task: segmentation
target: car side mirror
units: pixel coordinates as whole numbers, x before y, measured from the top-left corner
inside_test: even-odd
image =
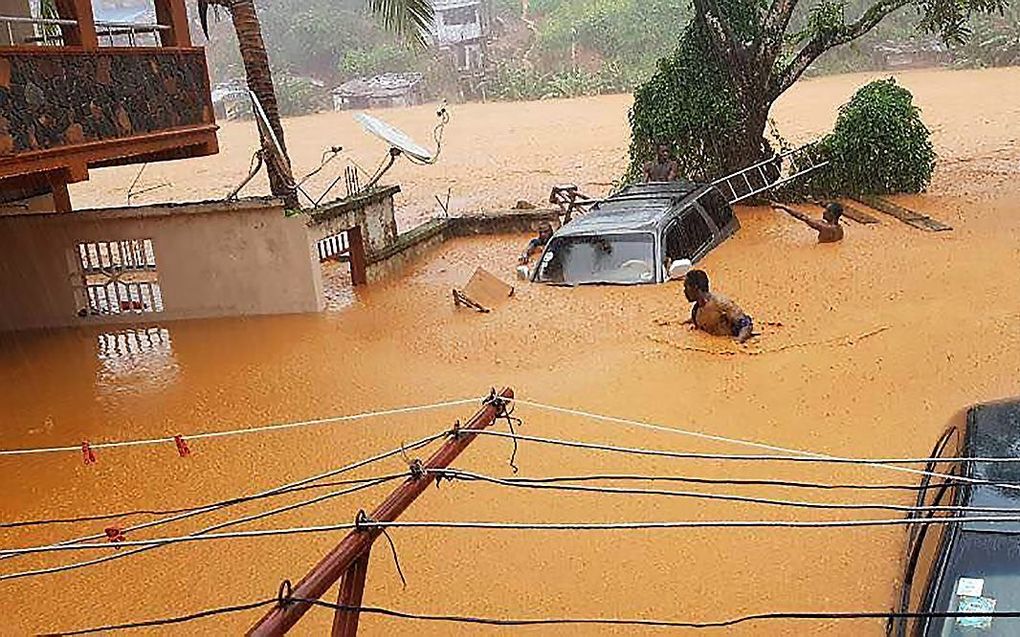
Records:
[[[681,259],[675,260],[670,264],[668,271],[668,276],[669,280],[682,280],[693,267],[693,263],[688,259]]]
[[[530,275],[531,273],[529,267],[526,265],[521,265],[516,268],[516,273],[518,280],[525,281],[530,279]]]

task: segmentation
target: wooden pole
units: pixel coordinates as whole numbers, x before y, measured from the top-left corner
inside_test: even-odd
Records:
[[[338,605],[350,607],[361,607],[369,559],[369,549],[364,554],[352,563],[343,576],[339,589],[338,600]],[[357,610],[349,610],[337,609],[334,616],[331,637],[356,637],[360,614]]]
[[[292,601],[277,605],[246,633],[253,637],[281,636],[295,625],[311,606],[305,599],[318,600],[344,575],[348,573],[357,560],[367,556],[372,544],[383,533],[383,527],[373,526],[353,530],[329,553],[293,588]],[[423,474],[411,476],[368,516],[373,522],[394,522],[432,483],[433,479],[427,472],[448,467],[476,436],[468,434],[454,435],[422,465]],[[495,397],[502,400],[489,400],[461,430],[466,431],[481,430],[490,426],[503,412],[503,401],[513,399],[513,389],[505,388]],[[356,578],[352,576],[352,587]]]

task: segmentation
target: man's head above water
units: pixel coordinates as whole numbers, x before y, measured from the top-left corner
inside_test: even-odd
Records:
[[[544,221],[539,224],[538,229],[538,235],[542,240],[547,241],[553,234],[553,229],[551,224],[547,221]]]
[[[834,224],[838,222],[843,213],[843,209],[842,205],[836,202],[830,202],[825,207],[823,214],[823,219],[828,222]]]
[[[710,291],[709,279],[706,272],[699,269],[689,270],[684,279],[684,293],[687,300],[693,303],[702,300]]]
[[[656,147],[656,158],[659,163],[664,163],[669,160],[671,156],[671,152],[670,145],[664,142],[659,142]]]

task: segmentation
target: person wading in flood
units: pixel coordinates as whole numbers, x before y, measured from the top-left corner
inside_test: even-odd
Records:
[[[678,173],[679,169],[678,164],[671,156],[669,145],[664,143],[657,144],[655,160],[644,163],[643,172],[645,182],[659,182],[676,181],[678,178]]]
[[[844,237],[844,232],[839,220],[843,213],[842,205],[833,201],[826,205],[821,220],[816,220],[801,212],[777,203],[773,203],[772,207],[786,212],[818,232],[818,243],[829,243],[841,241]]]
[[[753,320],[740,309],[734,302],[723,296],[711,293],[707,274],[701,270],[696,269],[688,272],[685,277],[684,292],[686,299],[693,303],[691,318],[683,323],[714,335],[734,337],[740,344],[745,342],[752,336]]]
[[[538,231],[538,236],[529,242],[525,251],[519,258],[519,265],[526,265],[534,254],[541,252],[546,245],[553,234],[552,225],[548,222],[544,221],[539,224]]]

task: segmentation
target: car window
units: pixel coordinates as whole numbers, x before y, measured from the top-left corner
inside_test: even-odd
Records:
[[[1020,543],[1016,534],[1006,533],[963,532],[953,548],[951,557],[940,585],[934,609],[940,612],[972,612],[1009,611],[1020,608]],[[975,617],[934,619],[926,634],[930,636],[949,637],[966,637],[977,635],[984,637],[1012,637],[1020,634],[1020,618],[1002,617],[991,618]]]
[[[663,260],[667,267],[672,262],[678,259],[693,259],[700,249],[711,240],[712,231],[698,210],[693,206],[684,212],[684,216],[670,223],[663,234]]]
[[[712,187],[703,194],[698,200],[712,219],[719,229],[725,228],[732,220],[733,214],[727,200],[716,188]]]
[[[610,283],[633,284],[654,282],[654,237],[650,232],[619,235],[589,235],[554,237],[544,252],[539,264],[536,279],[541,282],[573,285],[593,283]]]
[[[711,240],[712,232],[697,206],[691,206],[680,221],[681,234],[683,238],[685,258],[691,258]]]

